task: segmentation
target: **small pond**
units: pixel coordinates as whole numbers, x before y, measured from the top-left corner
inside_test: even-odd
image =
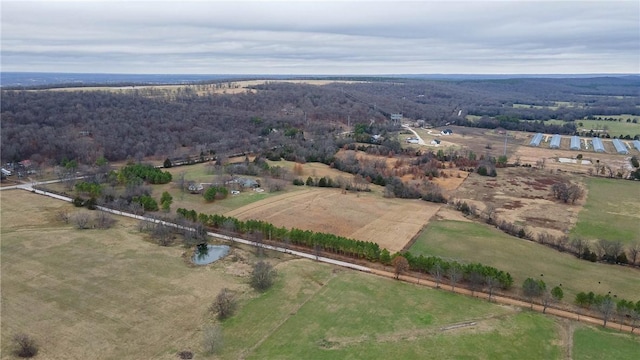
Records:
[[[197,246],[196,251],[192,258],[193,263],[197,265],[204,265],[209,264],[216,261],[225,256],[229,253],[230,247],[226,245],[213,245],[201,244]]]

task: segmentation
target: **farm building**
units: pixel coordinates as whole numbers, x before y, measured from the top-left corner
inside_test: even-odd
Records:
[[[613,144],[618,154],[628,154],[629,152],[625,144],[619,139],[613,139]]]
[[[553,135],[551,140],[550,143],[550,148],[556,149],[560,148],[561,136],[558,134],[554,134],[556,135]]]
[[[580,142],[580,138],[577,136],[572,136],[571,139],[570,149],[573,150],[580,150],[581,148]]]
[[[634,140],[633,142],[633,146],[637,149],[636,150],[640,151],[640,140]]]
[[[543,134],[542,133],[538,133],[536,134],[535,134],[529,144],[529,145],[534,146],[539,146],[543,138]]]
[[[596,137],[592,138],[592,143],[594,151],[599,152],[605,152],[605,150],[602,142],[600,138]]]
[[[433,139],[430,143],[432,145],[440,145],[441,141],[437,139]]]

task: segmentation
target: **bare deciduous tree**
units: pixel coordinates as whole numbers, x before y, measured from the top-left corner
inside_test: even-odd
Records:
[[[640,252],[640,242],[636,242],[631,244],[630,244],[628,248],[629,255],[629,259],[628,259],[630,264],[635,265],[637,260],[638,260],[638,255]]]
[[[77,229],[81,229],[80,230],[88,228],[90,220],[90,215],[84,212],[79,212],[74,214],[72,220]]]
[[[602,314],[603,320],[603,325],[605,328],[608,321],[614,313],[615,311],[615,303],[611,297],[606,295],[598,305],[598,309],[601,314]]]
[[[571,246],[575,254],[579,257],[583,254],[584,250],[588,248],[588,244],[586,240],[578,237],[571,240]]]
[[[561,200],[565,203],[571,202],[573,204],[577,200],[583,197],[584,191],[579,185],[571,183],[564,181],[553,184],[551,188],[553,195],[556,199]]]
[[[251,278],[251,286],[255,289],[259,291],[264,291],[271,287],[275,281],[275,278],[277,274],[272,265],[264,261],[258,261],[253,267]]]
[[[234,295],[232,291],[227,288],[223,288],[218,294],[216,298],[210,307],[210,311],[216,313],[219,320],[223,320],[233,315],[237,306],[237,302]]]
[[[222,349],[223,343],[223,336],[222,327],[216,325],[206,327],[203,331],[203,341],[202,343],[204,352],[210,355],[218,352]]]
[[[94,222],[96,227],[100,229],[107,229],[109,228],[115,223],[115,219],[108,213],[104,211],[99,211],[95,213],[94,218]]]
[[[151,236],[159,245],[164,246],[169,246],[173,243],[174,237],[173,233],[169,227],[161,223],[156,223],[151,230]]]
[[[474,296],[475,292],[481,290],[484,283],[484,277],[480,273],[476,271],[472,271],[469,275],[469,286],[472,292],[472,296]]]
[[[447,271],[447,276],[448,276],[452,292],[455,288],[455,286],[462,277],[463,275],[462,267],[458,263],[454,262],[450,266]]]
[[[68,211],[64,209],[57,211],[57,217],[58,219],[66,224],[69,224],[70,220],[70,215]]]
[[[498,287],[500,283],[496,277],[489,275],[487,276],[486,276],[484,281],[487,286],[488,293],[489,295],[488,300],[491,301],[492,299],[493,294],[494,290]]]
[[[433,266],[430,271],[430,273],[434,278],[436,281],[436,288],[439,288],[441,283],[444,271],[444,270],[441,263],[440,262],[436,262]]]

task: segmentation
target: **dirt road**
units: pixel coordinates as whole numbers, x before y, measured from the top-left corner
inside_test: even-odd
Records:
[[[547,314],[595,325],[602,325],[604,320],[552,307],[547,307],[546,314]],[[534,303],[532,308],[530,303],[520,300],[495,294],[491,296],[491,301],[501,304],[516,306],[530,309],[543,313],[543,306]],[[412,276],[400,275],[399,280],[407,282],[436,288],[436,283],[430,280],[417,278]],[[621,331],[632,332],[632,326],[624,325],[613,321],[608,321],[605,327]],[[370,269],[370,273],[389,278],[395,278],[395,274],[385,271],[374,269]],[[455,287],[452,292],[469,296],[472,296],[471,291],[465,288]],[[489,300],[489,293],[475,291],[473,296],[479,298]],[[440,288],[446,291],[451,291],[451,286],[441,283]]]

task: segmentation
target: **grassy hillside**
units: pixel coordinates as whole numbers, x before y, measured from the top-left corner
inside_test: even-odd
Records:
[[[572,235],[592,240],[604,239],[626,243],[634,242],[640,242],[640,183],[633,181],[623,181],[603,178],[587,177],[586,182],[588,188],[587,201],[584,207],[580,212],[576,226],[572,231]]]
[[[581,291],[603,293],[610,291],[620,297],[637,301],[640,287],[640,270],[632,268],[596,263],[580,260],[572,255],[560,252],[536,243],[509,236],[491,226],[471,222],[453,221],[434,221],[427,226],[410,250],[414,254],[434,255],[466,262],[480,262],[510,272],[514,279],[514,285],[518,288],[527,277],[541,278],[550,286],[562,284],[565,294],[565,301],[573,301],[575,294]]]

